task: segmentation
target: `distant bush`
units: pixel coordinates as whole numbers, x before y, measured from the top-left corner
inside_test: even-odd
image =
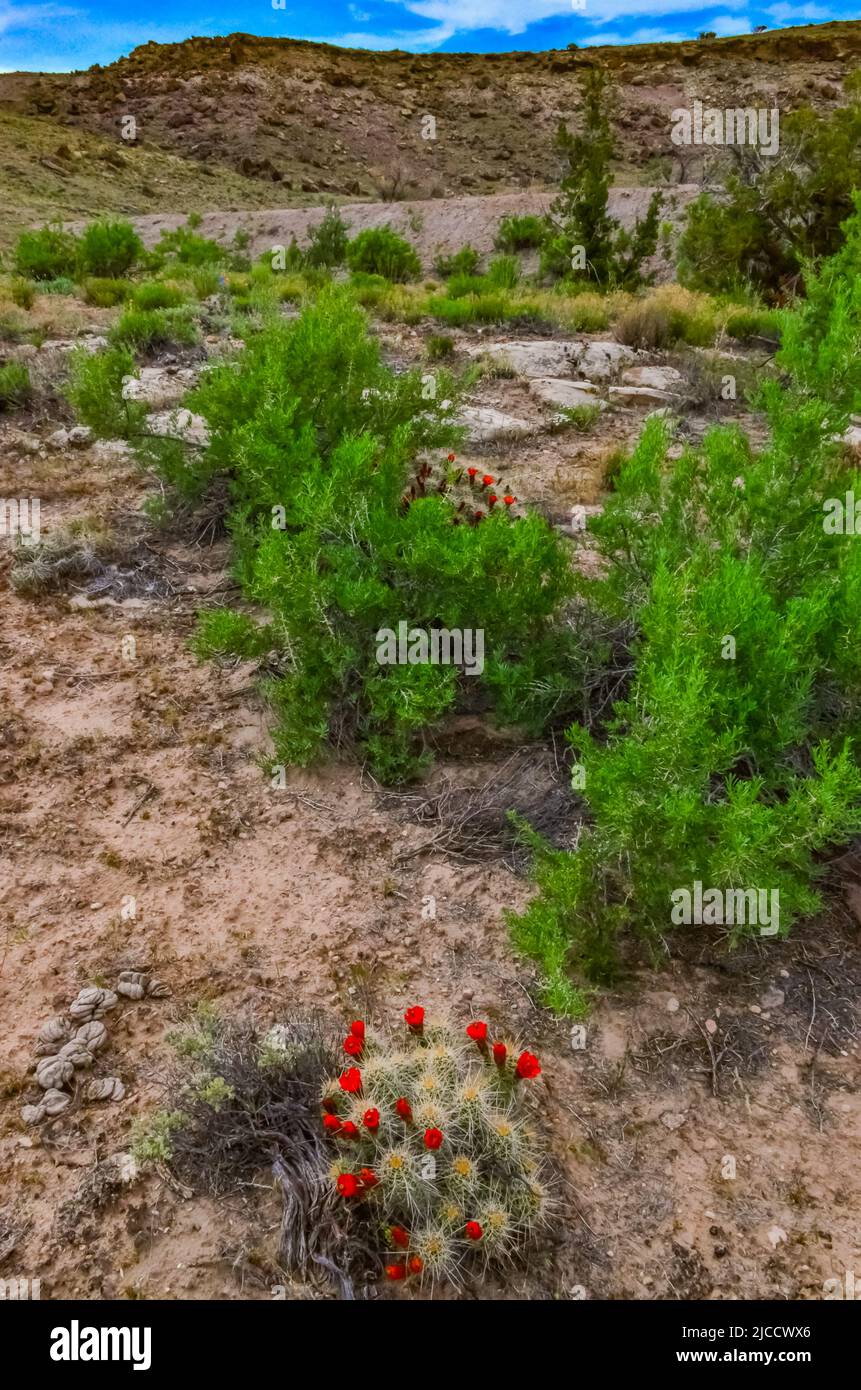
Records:
[[[75,281],[68,276],[59,276],[50,280],[38,282],[39,293],[51,295],[72,296],[77,295],[77,286]]]
[[[349,241],[349,227],[333,204],[327,210],[321,222],[314,226],[309,235],[309,243],[305,258],[307,264],[312,267],[321,268],[332,268],[343,265],[346,258]]]
[[[74,274],[77,262],[78,240],[73,234],[65,231],[56,223],[35,231],[23,232],[19,238],[14,251],[14,262],[17,273],[24,278],[39,280],[51,280],[61,276],[70,276]]]
[[[546,219],[535,215],[509,215],[501,218],[494,242],[495,249],[506,252],[514,252],[531,248],[537,249],[542,246],[548,234],[548,225]]]
[[[778,340],[780,329],[780,316],[778,312],[762,309],[740,309],[729,314],[725,324],[725,331],[730,337],[741,341],[755,337],[763,337]]]
[[[13,361],[0,367],[0,411],[23,405],[31,394],[31,384],[29,370],[25,364]]]
[[[29,310],[35,301],[36,289],[34,282],[23,278],[14,278],[10,285],[10,295],[13,301],[18,307]]]
[[[112,345],[142,351],[173,345],[190,345],[197,341],[199,335],[196,324],[189,311],[184,309],[143,310],[130,307],[121,317],[111,331],[109,337]]]
[[[717,316],[708,299],[676,286],[665,286],[634,302],[622,312],[615,324],[615,335],[620,342],[636,348],[652,350],[669,347],[681,341],[697,346],[710,346],[714,342],[717,331]]]
[[[105,308],[113,307],[125,301],[131,293],[131,286],[127,280],[110,278],[94,277],[89,277],[83,283],[82,289],[85,302],[94,306]]]
[[[468,244],[455,253],[447,254],[439,253],[434,260],[434,270],[442,279],[448,279],[454,276],[464,275],[471,276],[476,274],[480,260],[479,252]]]
[[[201,221],[189,217],[187,224],[172,231],[163,232],[154,250],[154,255],[158,264],[173,259],[184,265],[197,267],[210,265],[224,261],[227,254],[224,249],[212,240],[198,236],[194,229]]]
[[[388,226],[363,230],[348,244],[346,255],[348,265],[353,272],[363,272],[382,275],[393,282],[404,282],[415,278],[420,274],[421,266],[414,248]]]
[[[90,427],[98,438],[128,438],[142,432],[146,409],[142,403],[125,401],[122,397],[123,378],[134,375],[135,365],[132,353],[126,348],[115,347],[99,353],[93,353],[82,347],[72,352],[70,360],[70,379],[66,389],[66,396],[82,423]]]
[[[132,296],[132,303],[135,309],[146,311],[162,309],[177,308],[185,304],[185,296],[179,286],[161,281],[147,281],[135,287]]]
[[[502,255],[494,258],[490,262],[486,274],[486,280],[489,287],[497,288],[512,289],[516,287],[521,277],[520,263],[515,255]]]
[[[124,276],[142,256],[144,249],[142,242],[130,223],[118,220],[105,220],[91,223],[86,228],[80,240],[78,253],[81,270],[86,274],[104,278],[114,278]]]
[[[454,340],[450,337],[442,335],[432,334],[426,339],[425,348],[426,354],[429,360],[439,360],[454,355],[455,345]]]

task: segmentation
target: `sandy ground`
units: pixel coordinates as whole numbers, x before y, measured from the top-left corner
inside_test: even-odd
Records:
[[[150,485],[131,460],[102,449],[26,451],[14,419],[0,433],[4,495],[40,495],[43,532],[83,514],[100,516],[133,546],[151,586],[123,600],[82,608],[67,594],[31,601],[7,588],[8,546],[0,552],[0,684],[0,837],[4,882],[0,910],[0,1184],[0,1277],[41,1277],[43,1297],[267,1298],[284,1277],[274,1262],[279,1212],[266,1172],[256,1188],[219,1203],[187,1195],[163,1169],[114,1188],[98,1186],[99,1163],[129,1148],[132,1121],[162,1103],[169,1032],[200,999],[267,1021],[296,1003],[394,1021],[416,999],[461,1019],[486,1016],[519,1033],[543,1059],[538,1093],[548,1143],[561,1175],[557,1220],[548,1250],[494,1295],[607,1298],[821,1298],[825,1281],[858,1267],[861,1220],[858,990],[861,979],[860,889],[847,886],[826,918],[781,943],[759,943],[729,958],[715,940],[678,938],[661,973],[638,968],[621,991],[598,998],[583,1039],[538,1007],[536,976],[513,954],[501,913],[528,900],[528,884],[498,864],[466,864],[425,845],[430,831],[381,806],[376,790],[349,761],[288,775],[286,789],[273,789],[258,763],[268,748],[267,717],[248,665],[198,665],[186,646],[197,609],[229,595],[225,544],[153,530],[139,512]],[[122,1078],[126,1098],[105,1106],[77,1099],[63,1117],[39,1130],[23,1125],[20,1106],[37,1097],[31,1070],[38,1027],[87,984],[113,985],[121,969],[150,968],[170,989],[168,997],[123,1003],[108,1019],[110,1043],[96,1070]],[[605,416],[595,440],[550,435],[476,452],[549,508],[597,496],[606,448],[635,434],[642,411]],[[481,728],[435,774],[459,782],[484,776],[511,750]],[[482,382],[480,401],[517,414],[528,406],[521,381]],[[56,421],[27,421],[29,434],[44,440]],[[389,351],[416,351],[408,331]],[[432,895],[437,917],[421,916]]]

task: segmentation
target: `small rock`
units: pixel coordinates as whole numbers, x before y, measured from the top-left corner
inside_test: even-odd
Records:
[[[68,442],[71,447],[76,448],[85,448],[89,446],[93,439],[93,433],[88,427],[79,425],[72,428],[68,433]]]
[[[675,996],[670,996],[666,1003],[666,1010],[671,1013],[679,1012],[680,1002]]]
[[[788,1239],[786,1231],[780,1227],[774,1224],[767,1233],[767,1239],[775,1250],[780,1243],[785,1243]]]
[[[772,1010],[783,1006],[785,999],[784,991],[776,987],[769,987],[760,997],[760,1004],[763,1009],[768,1010]]]
[[[674,1131],[680,1129],[686,1121],[687,1117],[686,1113],[665,1112],[661,1117],[661,1122],[667,1130]]]

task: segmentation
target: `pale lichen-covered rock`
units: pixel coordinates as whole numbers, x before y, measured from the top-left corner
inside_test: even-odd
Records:
[[[574,341],[558,340],[532,341],[498,342],[469,348],[469,355],[474,358],[486,356],[512,368],[517,374],[529,378],[569,376],[577,364],[585,345]]]
[[[537,430],[534,423],[501,412],[489,407],[463,406],[460,411],[457,423],[467,427],[469,441],[473,444],[492,442],[496,440],[526,437]]]
[[[620,380],[624,386],[651,388],[657,390],[671,393],[676,392],[681,388],[684,379],[681,373],[674,368],[663,366],[635,366],[624,371]]]
[[[191,445],[206,447],[209,442],[209,431],[206,421],[200,416],[186,409],[156,412],[147,415],[146,422],[149,433],[155,437],[174,438]]]
[[[597,394],[597,387],[591,382],[570,380],[555,378],[535,378],[529,382],[529,390],[545,404],[563,409],[571,409],[578,406],[594,406],[602,410],[606,408],[606,404]]]
[[[136,376],[123,377],[122,396],[125,400],[146,404],[155,410],[176,405],[196,383],[198,376],[194,370],[186,368],[152,367],[141,367]]]

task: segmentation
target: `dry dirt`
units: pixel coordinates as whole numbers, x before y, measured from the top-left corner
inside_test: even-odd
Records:
[[[258,761],[268,749],[267,716],[248,665],[198,665],[186,646],[197,609],[231,595],[224,541],[156,531],[139,513],[151,485],[129,458],[98,445],[86,450],[21,449],[20,419],[1,427],[2,493],[41,496],[44,534],[80,515],[97,515],[128,543],[143,576],[139,594],[88,607],[69,594],[28,601],[7,588],[8,547],[0,555],[4,599],[0,621],[0,842],[4,883],[0,909],[0,1034],[4,1039],[0,1112],[0,1276],[42,1277],[42,1297],[268,1298],[286,1280],[274,1263],[279,1211],[267,1172],[255,1187],[218,1204],[186,1194],[164,1170],[111,1186],[98,1164],[129,1147],[132,1121],[165,1102],[166,1035],[201,999],[269,1021],[296,1004],[393,1021],[417,999],[460,1020],[484,1016],[520,1034],[543,1060],[538,1094],[550,1149],[561,1174],[555,1239],[527,1274],[515,1273],[501,1296],[620,1298],[821,1298],[824,1281],[858,1267],[861,1220],[858,989],[861,984],[861,887],[843,886],[827,917],[780,943],[760,943],[728,958],[714,939],[675,940],[663,971],[633,968],[625,989],[597,998],[583,1039],[538,1006],[536,976],[513,954],[501,913],[528,900],[527,881],[497,863],[471,863],[441,852],[428,827],[414,824],[348,761],[288,775],[285,789],[272,788]],[[149,967],[170,987],[168,998],[124,1002],[108,1019],[110,1042],[97,1071],[121,1077],[127,1092],[120,1104],[75,1103],[63,1117],[37,1131],[21,1123],[21,1105],[35,1096],[30,1069],[38,1027],[87,984],[114,985],[120,970]],[[474,451],[549,510],[600,495],[606,449],[634,436],[644,412],[608,412],[594,440],[566,434]],[[480,781],[511,755],[503,740],[467,721],[445,750],[433,783]],[[516,415],[527,408],[522,381],[485,380],[480,400]],[[387,337],[387,352],[408,358],[419,349],[415,331]],[[43,442],[57,422],[36,418],[23,423]],[[436,919],[421,915],[432,896]]]

